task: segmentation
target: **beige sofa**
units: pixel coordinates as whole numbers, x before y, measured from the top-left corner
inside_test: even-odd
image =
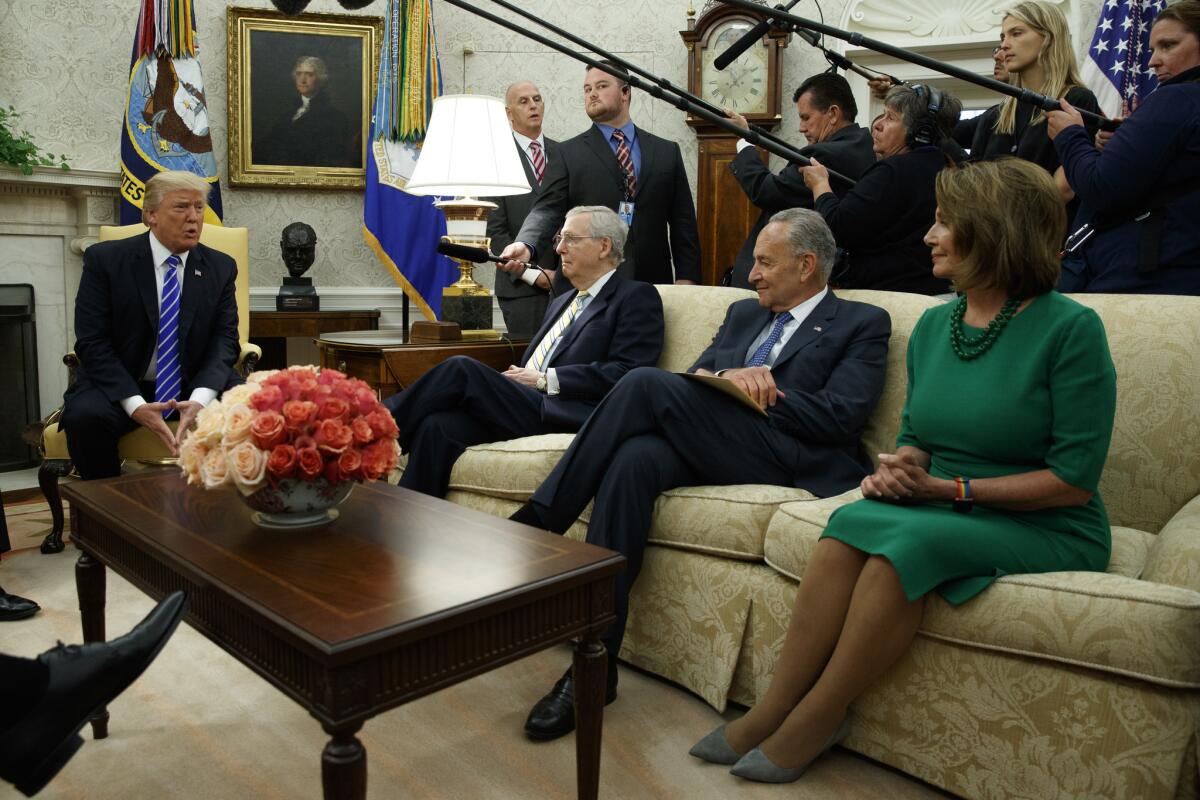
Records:
[[[1200,725],[1200,298],[1089,296],[1078,299],[1100,312],[1118,371],[1118,417],[1101,488],[1113,526],[1113,557],[1107,573],[1061,573],[1006,577],[960,609],[933,597],[916,641],[907,655],[854,705],[847,747],[966,797],[1083,797],[1174,798],[1200,795],[1197,760]],[[804,565],[833,508],[858,498],[857,491],[821,501],[798,489],[750,485],[680,488],[660,496],[642,573],[635,587],[622,659],[688,687],[719,710],[729,700],[752,705],[767,687]],[[570,441],[569,435],[548,435],[473,447],[460,459],[451,477],[451,501],[507,516],[529,497]],[[668,340],[659,366],[684,370],[711,339],[729,303],[750,293],[709,287],[662,287]],[[887,387],[865,437],[870,453],[892,450],[905,390],[904,352],[912,325],[934,299],[898,293],[847,291],[840,296],[877,304],[891,313],[893,325]],[[568,535],[583,537],[588,511]]]

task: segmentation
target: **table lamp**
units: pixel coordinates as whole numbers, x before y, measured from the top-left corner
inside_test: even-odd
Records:
[[[434,100],[432,113],[421,151],[405,191],[418,195],[453,196],[434,204],[446,215],[448,240],[454,244],[491,249],[486,229],[487,216],[497,205],[478,196],[499,196],[528,193],[530,187],[507,120],[503,103],[499,98],[479,95],[445,95]],[[473,262],[455,259],[459,266],[461,278],[443,291],[442,320],[458,322],[466,339],[500,338],[492,328],[492,295],[472,278]]]

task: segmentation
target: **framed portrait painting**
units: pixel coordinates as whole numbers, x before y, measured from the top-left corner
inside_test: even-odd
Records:
[[[228,161],[231,186],[337,189],[362,188],[365,184],[365,155],[383,32],[383,18],[330,14],[302,14],[293,18],[268,10],[231,7],[227,11],[228,63]]]

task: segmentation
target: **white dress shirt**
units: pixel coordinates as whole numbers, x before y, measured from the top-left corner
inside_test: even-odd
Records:
[[[166,270],[171,268],[165,261],[172,255],[171,251],[156,238],[152,231],[149,237],[155,271],[156,293],[159,310],[161,315],[162,291],[165,280]],[[190,400],[198,402],[203,406],[207,406],[217,395],[217,391],[206,387],[197,387],[191,392]],[[174,254],[182,261],[176,269],[176,276],[179,287],[181,303],[189,250]],[[142,395],[138,394],[121,400],[121,406],[131,418],[138,407],[147,402]],[[148,382],[154,381],[156,374],[156,355],[150,359],[149,366],[142,380]]]
[[[771,368],[789,339],[801,326],[813,310],[829,292],[826,286],[820,292],[791,309],[792,319],[784,325],[783,330],[778,340],[768,354],[765,365]],[[751,344],[746,353],[743,363],[749,360],[763,342],[767,339],[775,321],[773,317]]]

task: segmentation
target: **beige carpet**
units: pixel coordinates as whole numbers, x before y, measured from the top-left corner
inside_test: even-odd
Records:
[[[44,799],[131,800],[170,798],[303,800],[320,798],[320,753],[326,741],[318,723],[292,702],[184,624],[144,676],[111,706],[110,737],[96,742],[85,727],[86,745],[39,797]],[[569,649],[560,646],[369,720],[360,734],[368,755],[368,798],[567,798],[575,796],[574,737],[543,744],[528,742],[520,731],[526,711],[569,664]],[[753,785],[730,776],[724,768],[699,762],[686,755],[690,744],[721,722],[721,716],[692,694],[630,668],[621,667],[620,698],[606,709],[600,795],[606,798],[863,798],[939,798],[945,794],[847,751],[835,749],[794,785]],[[43,612],[25,621],[0,623],[0,651],[32,657],[60,640],[80,641],[73,571],[76,550],[49,557],[30,549],[5,555],[0,567],[0,586],[41,603]],[[109,571],[107,627],[110,637],[125,632],[152,607],[150,599]],[[0,784],[0,798],[20,796],[5,784]]]
[[[52,528],[52,516],[48,505],[40,496],[36,499],[4,504],[4,512],[13,551],[31,547],[36,549]],[[64,501],[64,539],[69,541],[70,521],[69,504]]]

